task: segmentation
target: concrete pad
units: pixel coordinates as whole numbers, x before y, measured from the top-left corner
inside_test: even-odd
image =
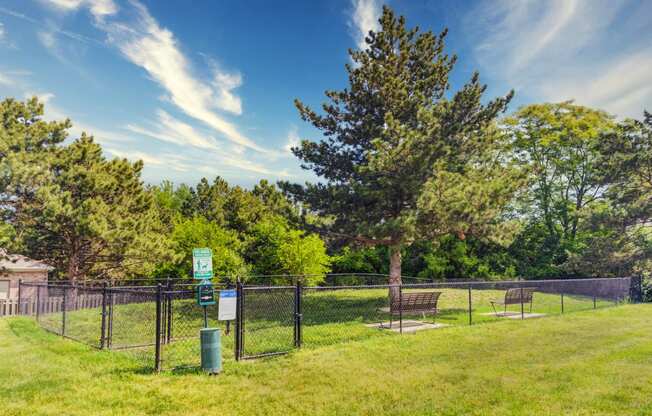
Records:
[[[510,319],[521,319],[521,312],[500,312],[496,313],[491,312],[487,313],[483,313],[479,315],[489,316],[502,317]],[[540,313],[529,313],[527,312],[523,314],[523,319],[537,318],[546,316],[546,314]]]
[[[423,330],[436,329],[450,326],[450,325],[438,323],[432,323],[413,320],[403,320],[403,333],[411,333]],[[379,323],[367,324],[364,326],[371,328],[375,328],[393,331],[394,332],[400,332],[400,325],[398,321],[394,321],[392,326],[390,329],[390,322],[385,322]]]

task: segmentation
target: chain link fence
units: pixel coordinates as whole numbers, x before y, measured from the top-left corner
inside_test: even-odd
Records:
[[[44,329],[95,348],[117,350],[130,354],[151,370],[195,368],[200,365],[199,330],[205,326],[220,328],[223,357],[238,360],[283,354],[298,348],[312,348],[453,326],[472,325],[499,321],[533,319],[642,301],[641,279],[636,277],[597,279],[441,282],[420,282],[397,285],[373,284],[304,287],[299,279],[292,277],[296,284],[279,286],[249,286],[237,283],[237,313],[235,322],[218,320],[219,307],[217,303],[203,308],[197,305],[194,282],[168,280],[155,286],[150,285],[111,287],[107,285],[79,285],[20,282],[20,314],[33,315]],[[228,286],[215,285],[215,297]],[[368,276],[361,276],[357,282],[366,283]],[[349,274],[347,282],[356,281]]]

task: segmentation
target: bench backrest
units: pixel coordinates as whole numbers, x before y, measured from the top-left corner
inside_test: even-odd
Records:
[[[534,288],[509,288],[505,293],[505,297],[504,304],[507,305],[511,304],[530,303],[532,300]]]
[[[439,296],[441,295],[441,292],[417,292],[413,293],[402,293],[401,296],[397,296],[393,298],[390,305],[390,309],[392,313],[398,313],[399,311],[408,312],[432,311],[436,309]]]

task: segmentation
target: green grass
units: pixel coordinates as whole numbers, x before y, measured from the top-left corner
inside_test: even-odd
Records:
[[[142,363],[118,352],[99,351],[43,331],[29,318],[0,319],[0,415],[233,415],[308,414],[312,415],[361,414],[386,415],[643,415],[652,414],[652,305],[627,305],[541,319],[520,321],[504,320],[491,325],[456,326],[409,335],[372,337],[360,341],[305,349],[278,358],[243,362],[226,361],[223,375],[210,377],[195,371],[167,372],[157,375],[143,371]]]

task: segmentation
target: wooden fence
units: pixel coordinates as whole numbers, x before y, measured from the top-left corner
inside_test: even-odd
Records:
[[[0,300],[0,317],[18,315],[37,315],[37,299],[28,299],[19,301],[15,298],[10,300]],[[79,295],[72,306],[69,304],[67,310],[74,310],[94,308],[98,308],[102,306],[102,293],[97,294]],[[63,312],[63,297],[48,297],[39,301],[38,313],[43,314]],[[122,302],[127,303],[124,299],[120,299]]]

